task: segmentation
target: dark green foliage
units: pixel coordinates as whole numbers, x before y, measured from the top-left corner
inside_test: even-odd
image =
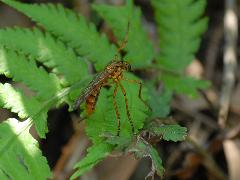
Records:
[[[159,26],[159,36],[161,37],[160,42],[160,53],[158,59],[158,65],[174,72],[182,72],[185,68],[194,58],[194,54],[198,49],[200,42],[200,35],[206,30],[207,24],[207,18],[201,18],[205,8],[206,4],[206,0],[180,0],[182,1],[174,0],[171,1],[167,0],[152,0],[152,3],[155,9],[156,20]]]
[[[56,6],[52,4],[39,4],[41,5],[33,4],[24,4],[16,1],[8,0],[2,0],[2,1],[20,11],[42,26],[47,30],[55,35],[60,39],[68,44],[72,48],[76,50],[79,54],[92,61],[96,64],[96,68],[101,71],[107,63],[113,58],[116,51],[116,48],[112,45],[110,45],[105,35],[100,35],[96,30],[95,26],[91,23],[87,23],[85,19],[81,16],[76,14],[69,10],[64,8],[63,6],[59,4]]]
[[[150,90],[150,98],[149,103],[152,108],[151,118],[156,118],[158,117],[163,118],[167,117],[170,111],[170,107],[169,105],[171,101],[172,97],[172,92],[166,89],[161,92],[161,93],[156,91],[154,87],[155,86],[148,86]],[[159,98],[156,98],[157,97]]]
[[[123,58],[128,61],[132,64],[134,68],[145,68],[151,65],[151,61],[153,60],[154,53],[152,44],[149,39],[143,27],[141,16],[141,12],[139,8],[133,6],[132,1],[128,1],[128,5],[121,7],[117,7],[106,5],[100,4],[96,4],[92,7],[99,13],[110,26],[113,30],[115,36],[119,39],[124,40],[126,32],[128,23],[130,23],[130,27],[128,35],[128,42],[125,49],[128,54]]]
[[[168,73],[163,74],[162,73],[160,77],[168,88],[178,93],[184,93],[191,96],[196,96],[196,88],[205,88],[210,84],[203,81],[191,79],[187,77],[184,77],[183,72],[185,68],[189,65],[194,58],[194,55],[198,49],[200,44],[200,40],[201,36],[207,27],[208,20],[206,17],[202,17],[206,4],[206,0],[171,0],[173,1],[165,0],[151,0],[152,3],[155,10],[155,17],[158,24],[158,30],[160,39],[159,44],[160,48],[160,52],[157,58],[157,63],[158,67]]]
[[[191,97],[196,97],[198,94],[197,90],[206,88],[211,84],[207,81],[201,80],[197,80],[191,77],[181,76],[174,76],[170,74],[166,74],[162,76],[162,80],[163,80],[165,84],[168,89],[176,92],[182,94],[186,94]]]

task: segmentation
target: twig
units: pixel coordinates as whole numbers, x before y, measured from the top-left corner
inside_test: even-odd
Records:
[[[223,81],[222,90],[220,100],[220,109],[219,111],[218,122],[222,129],[223,128],[227,125],[226,124],[229,108],[231,95],[235,80],[235,72],[237,64],[236,50],[237,38],[238,29],[237,16],[234,10],[236,6],[236,1],[234,0],[226,0],[225,3],[226,11],[225,9],[224,26],[225,44],[224,55],[224,64]]]
[[[218,179],[221,180],[226,180],[227,178],[227,177],[217,165],[212,157],[205,149],[200,146],[194,141],[191,138],[187,137],[186,140],[189,144],[191,144],[194,148],[204,159],[203,164],[209,171],[213,175]]]
[[[225,133],[224,138],[227,139],[233,139],[237,137],[238,135],[239,137],[240,131],[240,124],[238,124],[238,125],[231,129],[227,132]]]
[[[206,59],[206,66],[205,64],[206,70],[206,78],[208,79],[212,79],[212,76],[213,78],[215,72],[214,71],[214,66],[216,65],[217,57],[220,48],[219,47],[219,46],[221,42],[223,36],[223,32],[222,23],[219,23],[213,30],[211,33],[212,35],[211,39],[209,41],[208,48],[207,46]]]

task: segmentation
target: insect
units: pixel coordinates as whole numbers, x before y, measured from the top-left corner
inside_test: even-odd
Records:
[[[124,78],[123,76],[123,72],[126,71],[130,71],[131,69],[131,65],[127,62],[122,60],[118,60],[118,55],[126,45],[128,39],[129,23],[128,25],[128,29],[124,40],[120,47],[115,55],[114,60],[109,63],[104,69],[104,70],[95,76],[95,77],[81,93],[79,97],[75,102],[73,106],[73,109],[77,109],[80,104],[84,102],[86,102],[86,111],[88,115],[91,115],[94,111],[98,96],[102,87],[108,84],[110,80],[115,84],[115,88],[113,94],[113,105],[115,109],[117,121],[118,121],[118,125],[117,136],[119,136],[120,132],[120,116],[116,100],[116,97],[118,89],[120,88],[124,96],[128,120],[131,126],[133,134],[134,132],[135,134],[135,130],[133,122],[130,113],[128,105],[128,100],[126,94],[126,92],[122,84],[121,85],[121,80],[126,80],[131,83],[136,83],[139,85],[139,89],[138,96],[143,103],[148,107],[149,107],[146,102],[142,99],[141,93],[142,89],[142,85],[141,81],[135,80],[129,80]]]

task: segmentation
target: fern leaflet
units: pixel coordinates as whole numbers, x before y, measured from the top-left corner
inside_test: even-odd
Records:
[[[134,148],[128,151],[135,152],[136,156],[141,158],[146,157],[150,157],[152,162],[152,167],[151,171],[146,178],[149,176],[153,177],[156,171],[161,178],[163,176],[164,170],[161,158],[160,158],[156,149],[150,144],[143,139],[144,138],[138,137],[136,144]]]
[[[103,69],[108,62],[113,58],[116,51],[116,48],[112,45],[110,45],[105,35],[99,35],[94,25],[90,23],[88,24],[83,16],[77,15],[71,11],[64,8],[60,4],[56,6],[52,4],[39,4],[41,5],[33,4],[24,4],[16,1],[10,0],[0,0],[10,6],[15,8],[23,13],[41,25],[43,25],[45,29],[56,35],[58,37],[65,42],[67,42],[69,46],[76,50],[79,54],[85,57],[94,62],[98,70]]]
[[[152,44],[148,38],[141,22],[141,10],[138,8],[133,6],[133,2],[129,0],[127,5],[120,7],[113,6],[101,4],[96,4],[92,6],[104,19],[112,28],[115,36],[119,39],[124,39],[126,32],[126,28],[129,20],[130,28],[128,38],[128,42],[125,49],[127,53],[124,59],[132,64],[133,68],[146,68],[146,66],[150,66],[152,60],[154,55],[153,47]]]
[[[175,0],[171,1],[165,0],[152,0],[153,7],[155,8],[155,14],[156,20],[158,24],[158,29],[160,40],[160,53],[157,59],[157,61],[159,68],[171,72],[164,74],[160,77],[164,82],[166,87],[179,93],[185,93],[191,96],[196,96],[197,92],[196,91],[197,88],[206,88],[209,83],[198,80],[194,82],[193,79],[187,78],[182,75],[184,70],[189,63],[194,59],[194,55],[199,47],[200,43],[200,37],[206,29],[208,20],[205,16],[204,18],[201,17],[204,11],[206,4],[206,0],[180,0],[182,1]],[[174,84],[171,82],[178,83],[173,86],[169,85],[169,83]]]
[[[170,112],[170,105],[172,97],[172,92],[167,89],[162,90],[162,92],[161,93],[156,91],[154,88],[154,85],[148,85],[149,89],[150,96],[149,103],[152,109],[151,115],[151,119],[158,118],[166,118]]]
[[[30,98],[28,98],[21,93],[21,92],[14,89],[11,85],[6,83],[7,84],[0,84],[0,106],[10,110],[15,113],[17,113],[20,118],[24,119],[30,117],[34,123],[37,131],[40,136],[40,137],[44,138],[47,131],[46,120],[47,122],[47,111],[45,110],[41,111],[42,104],[34,97]],[[38,114],[37,116],[35,115]]]
[[[113,92],[116,84],[113,84],[109,91],[102,89],[97,102],[96,109],[94,113],[87,120],[87,128],[86,130],[88,135],[95,144],[97,144],[107,137],[116,136],[118,128],[118,122],[116,116],[116,112],[114,108],[113,101]],[[121,82],[127,93],[127,97],[129,106],[129,110],[131,114],[131,116],[136,133],[143,127],[143,123],[147,117],[148,106],[147,108],[144,103],[138,98],[138,91],[139,89],[138,84],[132,84],[125,81],[121,81]],[[120,137],[123,137],[127,139],[131,139],[133,135],[132,128],[131,130],[131,125],[128,119],[126,110],[126,106],[123,94],[119,88],[118,90],[116,98],[118,108],[120,115],[120,121],[121,125],[120,130]],[[133,75],[125,73],[125,76],[129,79],[137,79]],[[146,93],[145,96],[146,98]]]
[[[166,74],[162,76],[162,80],[163,80],[166,86],[169,90],[174,90],[178,93],[181,93],[189,95],[191,97],[197,97],[198,94],[197,89],[201,88],[202,89],[209,87],[210,83],[207,81],[201,80],[197,80],[191,77],[181,76],[174,76],[170,74]]]
[[[71,177],[72,180],[75,179],[83,174],[87,171],[89,170],[96,164],[110,154],[114,147],[115,146],[113,146],[109,144],[103,143],[98,143],[100,144],[96,144],[88,149],[88,153],[87,156],[74,166],[78,169],[77,170]]]
[[[183,141],[185,138],[187,134],[187,129],[186,127],[182,127],[177,124],[173,124],[174,125],[154,125],[150,128],[150,132],[151,131],[158,136],[162,136],[164,140],[168,141],[172,141],[176,142],[179,141]]]
[[[160,43],[160,47],[161,51],[158,61],[159,65],[163,67],[172,71],[181,72],[185,69],[188,64],[194,59],[194,54],[199,47],[200,41],[200,35],[206,30],[207,24],[207,18],[201,18],[205,8],[206,4],[206,0],[197,0],[199,1],[191,0],[182,0],[180,1],[176,0],[172,1],[164,0],[152,0],[153,5],[155,9],[156,15],[156,19],[158,23],[159,27],[159,35],[161,39]]]
[[[78,59],[72,49],[66,47],[62,42],[56,40],[48,33],[43,33],[36,28],[32,30],[21,28],[15,28],[13,29],[4,29],[0,30],[0,43],[13,50],[27,54],[33,59],[38,61],[42,63],[49,68],[53,68],[53,72],[54,72],[64,78],[64,85],[67,86],[72,84],[82,79],[87,73],[87,66],[83,59]]]
[[[60,89],[60,86],[58,78],[53,74],[48,74],[44,69],[40,68],[37,67],[35,62],[33,61],[28,61],[25,56],[21,55],[17,55],[16,53],[6,49],[2,47],[1,49],[0,47],[0,74],[4,74],[5,76],[13,78],[15,81],[24,83],[30,88],[36,92],[37,92],[37,95],[40,100],[44,100],[48,99],[58,92],[57,91]]]
[[[35,179],[45,179],[50,178],[51,172],[45,157],[43,157],[41,151],[39,150],[37,141],[33,138],[29,132],[29,120],[20,123],[17,119],[9,119],[0,124],[0,179],[23,179],[23,177],[28,180]]]

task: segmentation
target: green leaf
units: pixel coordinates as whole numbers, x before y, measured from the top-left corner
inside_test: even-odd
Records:
[[[94,113],[86,120],[87,126],[86,130],[88,135],[94,143],[101,142],[103,139],[105,134],[108,134],[116,136],[118,131],[118,122],[116,116],[116,112],[113,103],[113,92],[116,84],[113,84],[109,91],[104,88],[102,88],[96,105]],[[126,91],[126,95],[128,100],[128,105],[130,114],[136,134],[143,126],[144,121],[147,117],[148,108],[138,97],[139,88],[138,84],[130,83],[126,80],[122,80],[121,83]],[[116,98],[118,109],[120,116],[120,136],[126,138],[131,139],[133,135],[132,128],[127,116],[125,100],[122,92],[119,86],[117,93]],[[124,74],[127,79],[138,79],[130,74],[126,73]],[[143,98],[147,96],[145,89],[143,89]]]
[[[169,90],[174,91],[177,93],[187,94],[189,96],[194,98],[198,96],[198,94],[197,90],[200,89],[204,89],[210,86],[210,82],[208,81],[202,80],[198,80],[191,77],[181,76],[175,76],[168,74],[164,74],[163,76],[162,74],[162,79],[165,85]]]
[[[174,0],[171,1],[167,0],[151,0],[152,3],[155,10],[155,14],[156,20],[158,24],[158,29],[160,40],[160,48],[161,52],[157,60],[158,64],[165,69],[181,73],[186,67],[194,58],[194,54],[198,50],[200,42],[200,37],[207,28],[207,18],[202,18],[206,5],[206,0],[180,0],[182,1]]]
[[[152,119],[160,117],[161,118],[166,118],[167,116],[170,112],[170,105],[172,98],[172,92],[170,90],[166,89],[165,89],[160,93],[156,91],[154,86],[148,86],[150,90],[150,97],[149,104],[152,109],[151,117]]]
[[[101,136],[106,138],[105,139],[106,143],[113,145],[114,145],[116,150],[122,150],[122,151],[128,147],[131,143],[132,139],[129,139],[124,137],[111,135],[105,134],[104,134]]]
[[[88,153],[87,156],[78,163],[76,164],[74,168],[77,168],[77,170],[71,177],[71,179],[75,179],[83,174],[87,171],[89,170],[95,165],[107,156],[112,152],[114,146],[109,144],[103,143],[98,143],[100,144],[96,144],[88,149]]]
[[[45,133],[48,131],[47,126],[47,111],[45,110],[41,111],[42,104],[34,97],[28,98],[21,93],[21,92],[16,90],[9,84],[1,84],[0,82],[0,107],[7,108],[5,109],[10,109],[12,112],[17,113],[20,118],[25,119],[23,118],[28,118],[30,117],[34,123],[37,131],[40,137],[45,138]]]
[[[208,82],[197,80],[193,80],[192,78],[184,77],[182,75],[185,69],[194,59],[195,54],[198,49],[200,44],[200,40],[201,36],[206,29],[207,28],[208,20],[206,17],[202,17],[206,6],[206,0],[180,0],[182,1],[174,0],[171,1],[167,0],[151,0],[152,4],[155,10],[155,18],[158,24],[158,29],[160,41],[160,53],[157,59],[157,63],[160,69],[167,71],[159,77],[164,81],[165,85],[169,90],[174,91],[178,93],[183,93],[193,97],[197,96],[196,88],[205,88],[208,86]],[[174,74],[179,74],[176,76],[172,75]],[[165,73],[169,71],[171,73]]]
[[[30,125],[30,121],[19,122],[18,120],[14,119],[9,119],[0,124],[0,179],[24,179],[28,180],[37,179],[45,179],[50,178],[51,172],[45,157],[43,157],[38,145],[37,141],[33,138],[29,132]]]
[[[94,4],[93,7],[103,18],[110,26],[113,30],[114,34],[117,38],[123,40],[118,43],[121,44],[125,37],[128,24],[129,21],[130,27],[128,34],[128,41],[124,50],[126,50],[127,54],[124,58],[126,61],[130,62],[133,68],[145,68],[150,65],[154,55],[153,45],[147,36],[147,34],[143,27],[141,16],[141,12],[140,8],[134,7],[132,1],[128,1],[128,4],[124,6],[120,6],[120,7],[101,4]]]
[[[142,138],[138,138],[137,142],[133,150],[139,158],[140,157],[145,157],[147,156],[151,158],[152,162],[152,169],[148,176],[153,176],[155,172],[156,171],[159,176],[162,177],[164,172],[164,170],[161,158],[160,157],[158,154],[157,150],[150,144],[143,139]],[[132,151],[132,149],[129,150]]]
[[[187,135],[187,128],[185,127],[181,127],[181,126],[177,124],[172,124],[174,125],[166,125],[154,126],[150,128],[150,132],[151,131],[155,134],[159,136],[162,136],[164,140],[168,141],[172,141],[176,142],[179,141],[183,141]]]
[[[41,100],[47,100],[59,91],[60,87],[59,81],[57,77],[53,74],[51,74],[47,73],[44,69],[40,68],[39,69],[34,61],[28,61],[25,56],[16,53],[12,51],[6,49],[2,47],[1,49],[0,47],[0,74],[4,74],[5,76],[13,78],[13,80],[18,82],[22,82],[37,93],[37,97]]]
[[[42,63],[49,68],[53,68],[54,72],[64,78],[64,86],[70,85],[80,80],[88,73],[87,69],[87,65],[82,59],[78,59],[72,49],[66,47],[62,42],[55,40],[51,34],[47,33],[42,33],[39,29],[35,28],[32,30],[25,28],[11,28],[6,29],[0,29],[0,43],[5,46],[12,50],[29,55],[33,59]]]
[[[159,176],[161,177],[163,176],[164,170],[161,158],[160,158],[158,153],[156,149],[151,146],[150,145],[149,152],[150,156],[153,162],[153,166]]]
[[[113,84],[109,91],[102,87],[95,109],[94,113],[87,119],[87,128],[86,130],[89,137],[90,137],[94,144],[90,150],[86,158],[79,162],[80,163],[76,166],[80,169],[71,177],[73,179],[82,174],[91,168],[97,163],[105,157],[117,144],[119,147],[125,146],[132,138],[133,134],[131,126],[127,116],[126,107],[123,95],[119,87],[116,97],[117,104],[120,115],[120,120],[121,124],[120,129],[120,137],[114,138],[117,134],[118,128],[118,123],[116,117],[116,112],[113,105],[113,92],[116,84]],[[147,116],[146,113],[148,109],[145,105],[138,97],[138,91],[139,89],[138,84],[131,84],[126,81],[121,81],[123,86],[126,91],[128,101],[129,109],[133,124],[136,132],[142,128],[144,120]],[[133,75],[125,73],[126,79],[137,79]],[[113,145],[112,139],[117,140]],[[101,144],[105,141],[109,144]],[[103,148],[105,150],[100,150]]]
[[[97,31],[95,26],[91,23],[87,23],[84,17],[76,14],[60,5],[46,4],[26,4],[11,0],[1,0],[1,1],[18,10],[26,15],[44,27],[44,28],[52,33],[68,44],[68,45],[74,49],[81,55],[90,60],[94,62],[98,70],[103,69],[107,63],[113,59],[116,49],[113,45],[110,45],[105,35],[100,35]]]

